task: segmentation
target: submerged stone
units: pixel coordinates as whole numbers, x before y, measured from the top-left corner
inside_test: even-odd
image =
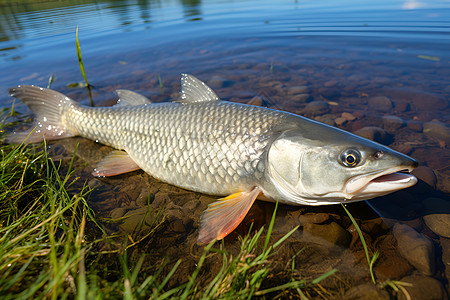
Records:
[[[398,243],[398,250],[400,253],[408,262],[425,275],[433,275],[435,270],[434,253],[434,247],[432,242],[427,238],[406,224],[402,224],[396,223],[393,229],[393,233]]]

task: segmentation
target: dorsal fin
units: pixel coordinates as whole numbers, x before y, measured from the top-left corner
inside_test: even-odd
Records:
[[[176,102],[187,103],[194,103],[214,101],[218,101],[220,100],[214,91],[203,82],[191,75],[187,74],[182,74],[181,79],[181,89],[180,93],[179,98]]]
[[[150,104],[151,102],[148,98],[138,93],[134,92],[130,90],[120,89],[119,89],[115,91],[119,99],[117,103],[114,107],[133,106],[141,105]]]

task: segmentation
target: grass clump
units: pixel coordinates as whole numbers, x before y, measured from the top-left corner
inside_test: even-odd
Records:
[[[29,299],[33,298],[68,299],[139,299],[143,298],[160,299],[228,299],[275,296],[288,290],[296,291],[303,296],[302,289],[312,286],[333,273],[328,273],[312,281],[289,279],[283,284],[275,286],[268,281],[274,252],[297,228],[293,230],[271,245],[270,240],[275,217],[276,207],[265,238],[263,228],[242,238],[238,255],[234,256],[226,250],[222,242],[219,249],[213,248],[214,242],[206,246],[194,270],[185,282],[175,286],[169,282],[181,264],[181,259],[168,267],[169,260],[150,268],[144,264],[146,258],[142,255],[137,261],[131,262],[128,257],[130,248],[125,244],[120,251],[109,252],[99,251],[98,243],[107,240],[106,231],[96,230],[102,237],[92,236],[93,228],[99,229],[100,225],[88,205],[89,187],[84,187],[76,195],[66,192],[74,181],[72,161],[63,175],[59,164],[48,158],[45,145],[39,149],[29,146],[17,146],[5,145],[0,147],[1,159],[0,190],[0,293],[3,299]],[[223,263],[221,269],[206,282],[199,275],[209,271],[204,267],[207,259],[220,259]],[[112,270],[106,262],[113,260],[118,268]],[[155,222],[155,229],[161,223]]]

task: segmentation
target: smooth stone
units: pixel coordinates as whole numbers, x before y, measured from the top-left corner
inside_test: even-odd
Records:
[[[352,121],[356,119],[356,117],[352,114],[347,112],[343,112],[341,115],[341,117],[347,119],[345,120]]]
[[[329,220],[330,216],[329,214],[325,213],[308,213],[304,214],[301,214],[298,219],[298,221],[302,226],[305,224],[311,223],[316,224],[320,224],[325,222]]]
[[[433,188],[435,188],[436,187],[437,179],[436,175],[432,169],[426,166],[419,166],[410,173],[415,176],[419,179],[423,181]]]
[[[393,228],[393,233],[398,243],[398,250],[400,253],[408,262],[425,275],[432,275],[435,270],[434,247],[432,242],[427,238],[409,226],[404,224],[396,223]]]
[[[336,89],[332,88],[325,88],[327,87],[319,89],[319,92],[324,98],[329,99],[337,98],[341,96],[340,92]]]
[[[334,118],[335,117],[328,114],[325,115],[317,116],[314,118],[316,121],[324,123],[329,125],[334,126],[336,125]]]
[[[403,127],[405,124],[404,120],[399,117],[390,115],[388,116],[383,116],[382,119],[383,127],[386,131],[390,132],[394,132],[399,129]]]
[[[450,279],[450,239],[442,238],[439,240],[441,246],[442,252],[442,261],[443,265],[445,268],[445,275],[448,282]]]
[[[411,144],[407,143],[401,143],[403,144],[396,145],[394,149],[404,154],[410,154],[412,152],[413,148]]]
[[[402,300],[412,299],[429,300],[437,300],[448,299],[448,296],[444,289],[442,283],[435,279],[430,277],[413,275],[402,278],[400,281],[406,283],[411,284],[407,286],[405,285],[402,287],[406,290],[410,297],[408,298],[405,294],[400,291],[398,293],[397,299]]]
[[[355,134],[368,139],[384,144],[387,144],[389,139],[387,133],[381,128],[374,126],[368,126],[360,129],[354,132]]]
[[[329,105],[327,102],[320,100],[315,100],[317,101],[313,101],[307,104],[304,110],[304,113],[315,116],[318,115],[322,115],[326,113],[330,110]]]
[[[353,287],[346,292],[343,299],[352,300],[389,300],[390,296],[388,292],[384,289],[382,289],[371,283],[366,283]]]
[[[447,99],[443,96],[432,93],[426,93],[422,91],[417,90],[405,89],[393,89],[389,91],[389,94],[392,98],[396,104],[402,102],[410,104],[413,110],[424,111],[432,111],[441,110],[447,108],[449,103]]]
[[[300,94],[294,95],[290,97],[290,100],[300,103],[304,103],[309,101],[312,100],[312,96],[310,94],[306,94]]]
[[[330,244],[328,243],[346,248],[348,247],[350,243],[352,238],[351,234],[335,222],[332,222],[329,224],[320,225],[316,224],[308,223],[303,226],[303,240],[319,244]]]
[[[128,210],[127,208],[123,207],[113,209],[110,213],[110,218],[112,219],[116,219],[120,218],[124,216]]]
[[[450,127],[447,125],[439,121],[435,120],[432,120],[434,121],[424,123],[423,132],[424,134],[445,142],[446,145],[450,145]]]
[[[331,80],[327,81],[324,85],[326,87],[333,87],[338,84],[338,81],[336,80]]]
[[[247,102],[247,104],[257,106],[261,106],[263,104],[263,100],[259,96],[255,96]]]
[[[336,125],[341,126],[345,124],[348,120],[347,119],[342,117],[339,117],[335,119],[335,121]]]
[[[406,123],[407,128],[408,128],[414,131],[418,132],[422,132],[423,128],[423,122],[416,120],[408,120]]]
[[[287,88],[287,94],[290,95],[301,94],[305,94],[309,93],[309,88],[306,86],[292,86]]]
[[[428,198],[423,201],[425,212],[423,218],[426,225],[435,233],[446,238],[450,238],[450,201],[438,198]]]
[[[379,112],[388,112],[392,111],[393,107],[393,103],[392,102],[388,97],[383,96],[379,96],[377,97],[373,97],[368,100],[369,108],[369,110],[373,110]]]

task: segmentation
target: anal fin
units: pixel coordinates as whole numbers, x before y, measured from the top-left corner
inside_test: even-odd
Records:
[[[134,171],[140,169],[140,168],[133,160],[125,151],[114,150],[108,155],[102,159],[92,173],[95,177],[108,176],[112,176]]]
[[[207,209],[203,213],[200,220],[200,230],[198,240],[202,243],[208,243],[215,239],[219,240],[222,239],[234,230],[242,221],[247,214],[257,197],[262,191],[259,187],[255,187],[253,190],[246,192],[242,192],[236,193],[221,199],[209,205]]]

